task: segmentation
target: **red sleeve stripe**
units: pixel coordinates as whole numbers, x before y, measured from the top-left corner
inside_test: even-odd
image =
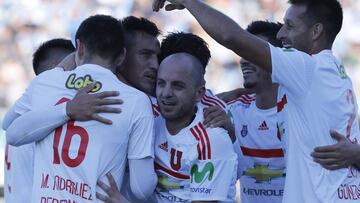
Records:
[[[157,170],[162,171],[171,176],[176,178],[185,180],[189,179],[189,176],[187,175],[182,174],[171,170],[166,168],[155,162],[155,170]]]
[[[201,102],[204,104],[208,104],[208,106],[220,106],[214,101],[210,100],[205,97],[205,94],[202,98]]]
[[[208,135],[206,130],[202,124],[201,123],[200,121],[199,124],[199,125],[202,132],[205,138],[207,143],[207,147],[208,151],[207,150],[208,154],[208,159],[211,159],[211,147]]]
[[[160,111],[158,106],[154,104],[152,104],[153,115],[156,117],[160,115]]]
[[[218,105],[219,105],[223,108],[227,107],[225,106],[226,104],[221,100],[213,96],[209,96],[205,94],[204,97],[210,100],[212,100],[218,103]]]
[[[232,104],[239,101],[240,102],[247,105],[251,104],[251,102],[256,100],[256,96],[255,94],[251,95],[249,95],[245,94],[247,95],[242,95],[236,99],[229,102],[226,104]]]
[[[196,134],[193,128],[190,128],[190,130],[193,135],[198,142],[197,147],[198,154],[198,158],[200,161],[202,157],[200,156],[202,156],[201,153],[200,144],[198,135]]]
[[[254,149],[241,146],[241,150],[244,155],[247,156],[253,157],[266,158],[275,158],[284,157],[284,154],[282,149]]]

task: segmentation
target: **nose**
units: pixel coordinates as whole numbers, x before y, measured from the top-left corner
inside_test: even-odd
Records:
[[[278,32],[276,37],[278,37],[276,38],[282,41],[284,40],[282,39],[284,39],[286,35],[286,31],[284,27],[284,25],[283,25]]]
[[[159,63],[158,58],[156,54],[153,54],[149,59],[149,64],[151,68],[158,70],[159,66]]]

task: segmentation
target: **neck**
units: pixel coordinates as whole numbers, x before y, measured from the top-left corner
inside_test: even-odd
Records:
[[[112,62],[112,61],[108,59],[104,59],[104,58],[98,56],[92,55],[93,56],[84,57],[83,61],[82,61],[81,65],[86,64],[95,64],[103,67],[110,70],[110,71],[115,72],[115,66]]]
[[[277,103],[277,99],[278,85],[270,82],[271,83],[264,84],[260,84],[260,86],[259,87],[255,89],[256,97],[256,104],[257,108],[262,109],[269,109],[275,107]]]
[[[185,118],[170,119],[166,119],[166,126],[168,131],[171,135],[175,135],[181,131],[184,128],[190,125],[191,123],[194,119],[196,115],[196,109],[195,107],[192,114],[184,117]]]

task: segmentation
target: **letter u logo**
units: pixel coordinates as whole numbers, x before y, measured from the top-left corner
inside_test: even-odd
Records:
[[[174,150],[176,149],[171,148],[171,155],[170,164],[172,169],[177,171],[181,168],[181,164],[182,152],[180,151]],[[176,164],[174,161],[175,153],[176,151]]]

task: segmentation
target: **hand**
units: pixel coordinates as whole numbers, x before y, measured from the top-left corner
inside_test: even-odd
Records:
[[[94,88],[96,83],[94,82],[79,90],[73,99],[67,102],[66,106],[66,110],[67,114],[71,120],[84,121],[95,120],[105,124],[111,125],[112,121],[103,117],[99,116],[98,112],[99,113],[120,113],[122,109],[110,107],[108,105],[122,104],[124,102],[119,99],[110,99],[107,97],[114,97],[119,95],[119,92],[115,91],[108,91],[92,94],[88,93]]]
[[[217,106],[212,106],[214,107],[209,107],[204,109],[204,125],[207,129],[207,127],[214,128],[219,127],[223,128],[228,131],[230,137],[233,143],[236,140],[234,126],[231,121],[229,117],[223,109]]]
[[[311,154],[315,162],[319,163],[323,167],[330,170],[335,170],[348,167],[354,164],[359,161],[358,159],[360,152],[360,146],[356,144],[352,143],[344,136],[334,131],[330,132],[332,138],[336,139],[339,142],[336,144],[327,146],[317,147],[314,150]]]
[[[170,4],[166,5],[165,10],[169,11],[174,10],[176,9],[181,10],[185,8],[183,4],[184,4],[185,0],[167,0]],[[153,11],[157,12],[162,8],[164,7],[166,0],[158,0],[154,0],[153,5]]]
[[[100,188],[106,192],[107,196],[100,193],[96,192],[96,197],[101,200],[107,203],[128,203],[128,201],[123,197],[119,191],[116,183],[111,173],[107,173],[109,174],[106,174],[108,180],[110,184],[110,187],[100,180],[98,180],[97,184]]]
[[[253,90],[243,88],[240,88],[230,91],[217,94],[216,96],[227,103],[236,99],[241,96],[245,94],[250,94],[254,92]]]
[[[63,59],[56,67],[60,67],[64,69],[64,71],[69,71],[75,69],[77,65],[76,66],[75,57],[75,52],[74,52],[70,54]]]

